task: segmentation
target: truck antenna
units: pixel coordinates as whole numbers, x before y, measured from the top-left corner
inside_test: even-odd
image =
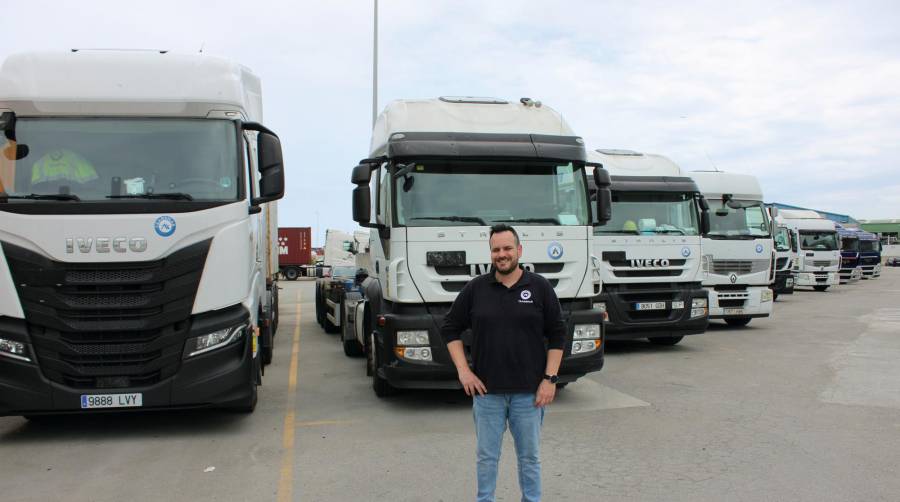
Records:
[[[720,172],[716,165],[715,164],[711,159],[705,149],[703,152],[708,161],[713,168],[716,172]]]

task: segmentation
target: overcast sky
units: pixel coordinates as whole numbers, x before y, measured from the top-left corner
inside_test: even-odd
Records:
[[[723,7],[724,2],[678,2],[416,1],[380,0],[379,110],[391,99],[463,95],[538,99],[561,112],[589,147],[624,148],[667,155],[688,171],[711,168],[759,176],[766,199],[869,218],[900,217],[900,6],[895,2],[748,2],[742,7]],[[318,226],[315,242],[321,243],[325,228],[352,229],[350,169],[368,153],[372,103],[372,0],[301,2],[155,0],[151,2],[1,0],[5,7],[0,59],[14,52],[79,48],[157,48],[227,57],[246,65],[263,79],[265,123],[282,137],[288,174],[287,194],[280,207],[281,226]]]

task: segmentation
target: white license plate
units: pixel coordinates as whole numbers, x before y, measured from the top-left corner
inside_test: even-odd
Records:
[[[635,310],[662,310],[666,309],[666,302],[641,302],[635,304]]]
[[[724,308],[724,314],[727,315],[740,315],[744,314],[744,310],[741,308]]]
[[[131,393],[127,394],[107,394],[81,395],[81,409],[107,408],[142,407],[142,393]]]

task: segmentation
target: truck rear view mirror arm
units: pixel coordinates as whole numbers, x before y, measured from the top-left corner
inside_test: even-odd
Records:
[[[251,202],[253,206],[283,198],[284,192],[284,170],[281,144],[277,135],[271,130],[256,122],[245,122],[240,125],[244,131],[257,131],[257,165],[261,176],[259,183],[258,197],[252,198]]]

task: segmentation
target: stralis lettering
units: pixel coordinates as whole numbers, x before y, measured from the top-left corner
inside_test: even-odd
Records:
[[[469,264],[470,272],[470,276],[474,277],[485,274],[491,271],[491,264]],[[534,264],[526,263],[520,263],[523,269],[527,270],[530,272],[534,272]]]
[[[120,237],[110,238],[104,237],[92,238],[66,238],[66,253],[73,254],[77,250],[81,253],[89,253],[93,251],[99,253],[108,253],[113,252],[124,253],[129,251],[134,252],[144,252],[147,248],[147,240],[144,238],[134,238]]]
[[[671,265],[668,259],[629,259],[630,266],[635,268],[656,267],[667,267]]]

